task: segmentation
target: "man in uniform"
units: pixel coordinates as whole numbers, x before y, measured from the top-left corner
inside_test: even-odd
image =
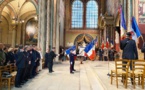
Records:
[[[50,73],[54,72],[52,68],[53,68],[53,60],[57,55],[55,53],[55,49],[54,46],[48,55],[47,59],[48,57],[48,65],[49,73]]]
[[[74,68],[74,64],[75,60],[74,62],[74,56],[77,56],[73,53],[73,49],[71,49],[70,52],[69,56],[70,58],[70,73],[73,74],[74,72],[72,71],[76,71]]]
[[[24,51],[23,46],[20,46],[18,51],[17,54],[16,64],[17,68],[17,72],[15,80],[15,87],[20,88],[18,87],[22,87],[20,86],[23,82],[22,77],[24,72],[25,64],[25,60],[26,58],[23,51]]]
[[[120,42],[120,46],[121,50],[123,50],[122,58],[125,59],[131,60],[138,59],[138,54],[135,40],[132,40],[132,37],[131,32],[127,32],[126,37],[126,39],[125,39]],[[132,71],[132,63],[130,63],[130,68]]]

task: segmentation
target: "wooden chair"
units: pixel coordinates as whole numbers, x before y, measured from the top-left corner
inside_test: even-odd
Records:
[[[128,73],[130,62],[130,60],[124,60],[118,59],[120,60],[115,60],[115,70],[111,70],[111,83],[112,85],[113,77],[116,77],[116,85],[118,89],[118,79],[119,77],[124,78],[123,81],[124,86],[125,84],[125,88],[127,88],[127,83]],[[124,62],[124,63],[123,64],[123,62]]]
[[[4,84],[4,87],[6,83],[8,87],[8,90],[9,90],[12,88],[10,87],[11,83],[11,77],[3,77],[1,76],[1,80],[2,84],[1,83],[2,87]],[[3,66],[3,68],[1,70],[1,75],[2,75],[3,72],[10,72],[10,65],[6,65],[8,66]]]
[[[145,61],[143,60],[132,60],[131,64],[132,62],[132,70],[130,71],[132,80],[133,80],[132,83],[133,81],[133,86],[135,89],[135,83],[138,79],[138,83],[139,85],[141,81],[142,89],[144,89],[144,84],[145,70]],[[136,78],[137,78],[137,79],[136,80]]]
[[[10,66],[11,70],[10,73],[12,76],[11,80],[11,84],[14,85],[15,81],[15,79],[17,71],[15,70],[16,66],[12,64]]]

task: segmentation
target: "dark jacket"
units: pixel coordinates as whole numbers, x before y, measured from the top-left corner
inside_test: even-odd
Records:
[[[55,51],[50,51],[50,53],[48,55],[47,60],[48,58],[48,63],[53,63],[53,59],[57,56],[54,52]]]
[[[69,55],[70,59],[71,60],[69,61],[73,63],[74,61],[74,56],[77,56],[75,54],[71,53]]]
[[[123,50],[122,58],[125,59],[132,59],[130,60],[134,59],[138,59],[138,54],[136,44],[134,40],[129,40],[131,39],[127,38],[125,39],[120,42],[120,46],[121,50]]]
[[[25,63],[27,67],[29,65],[29,61],[31,61],[31,57],[29,51],[24,51],[24,54],[26,57]]]
[[[34,66],[36,65],[37,56],[36,55],[36,51],[32,49],[31,60],[31,65]]]
[[[102,57],[104,52],[103,49],[99,49],[99,56]]]
[[[17,57],[16,62],[17,68],[25,68],[25,61],[26,57],[25,57],[24,53],[19,51],[17,54]]]
[[[15,63],[15,60],[14,62],[15,58],[15,54],[12,52],[8,52],[8,58],[10,62],[11,63]]]

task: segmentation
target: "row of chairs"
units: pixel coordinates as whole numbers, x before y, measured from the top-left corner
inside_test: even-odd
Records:
[[[4,66],[0,66],[0,89],[4,88],[3,87],[3,86],[7,86],[8,88],[8,90],[12,89],[11,88],[11,85],[14,85],[16,73],[16,66],[12,64]],[[6,77],[2,76],[4,72],[11,74],[10,75],[10,77]]]
[[[118,89],[118,78],[121,78],[122,80],[122,82],[125,87],[126,88],[127,88],[128,82],[130,79],[132,86],[133,84],[134,89],[137,81],[139,83],[137,84],[142,86],[142,89],[144,89],[144,85],[145,71],[145,60],[115,60],[115,70],[111,70],[111,76],[110,74],[111,78],[111,85],[113,82],[113,77],[116,77],[116,85]]]

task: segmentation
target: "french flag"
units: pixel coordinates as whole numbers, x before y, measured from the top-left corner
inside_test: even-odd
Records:
[[[75,51],[76,50],[76,46],[75,45],[69,48],[65,51],[65,54],[69,57],[70,52],[71,50]]]
[[[124,39],[125,37],[126,29],[127,31],[126,22],[124,17],[124,13],[122,9],[122,5],[120,8],[120,18],[121,22],[120,25],[121,29],[120,27],[121,32],[120,30],[121,35],[121,39]]]
[[[89,60],[94,60],[96,56],[95,48],[95,44],[94,41],[95,43],[94,39],[92,42],[88,44],[84,50],[89,58],[91,59]]]
[[[109,48],[109,38],[107,36],[106,44],[106,48]]]
[[[132,17],[132,25],[130,26],[132,26],[131,30],[132,34],[132,39],[136,41],[137,41],[137,37],[138,39],[141,35],[140,30],[137,24],[135,17]]]
[[[101,48],[104,49],[104,40],[102,38],[102,41]]]

